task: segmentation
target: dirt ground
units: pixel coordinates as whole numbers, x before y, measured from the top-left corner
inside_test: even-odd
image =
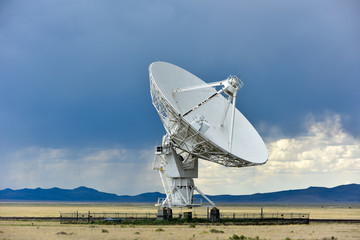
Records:
[[[194,227],[190,225],[172,226],[144,226],[122,225],[98,225],[76,224],[61,224],[57,222],[40,222],[18,221],[0,221],[0,239],[155,239],[228,239],[235,234],[244,239],[349,239],[360,240],[360,224],[336,224],[312,223],[308,225],[277,225],[255,226],[236,226],[210,225],[197,225]],[[213,229],[219,231],[215,234]]]

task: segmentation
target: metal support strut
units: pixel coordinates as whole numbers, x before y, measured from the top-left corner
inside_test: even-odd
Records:
[[[221,121],[220,126],[223,128],[226,117],[228,113],[228,109],[232,101],[232,111],[231,115],[229,135],[228,144],[229,151],[231,152],[232,148],[233,135],[235,118],[236,106],[235,108],[236,102],[237,91],[244,85],[242,81],[236,76],[230,75],[227,79],[222,81],[206,84],[192,86],[174,90],[173,94],[195,90],[212,87],[221,86],[223,88],[216,92],[182,115],[184,117],[194,111],[208,102],[216,96],[224,92],[228,95],[228,99],[225,108],[224,114]]]

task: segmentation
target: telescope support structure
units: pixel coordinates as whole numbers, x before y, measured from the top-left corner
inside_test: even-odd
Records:
[[[214,203],[195,186],[193,178],[198,178],[198,159],[188,154],[185,160],[182,153],[182,155],[176,152],[176,148],[168,141],[163,142],[162,146],[156,147],[153,169],[159,171],[160,176],[166,195],[166,199],[158,199],[158,203],[156,205],[162,208],[182,207],[186,207],[190,208],[195,207],[216,207]],[[203,203],[202,198],[194,198],[194,192],[196,192],[202,196],[207,202]],[[168,139],[165,135],[164,139]]]

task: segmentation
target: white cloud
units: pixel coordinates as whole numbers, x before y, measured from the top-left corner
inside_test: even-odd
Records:
[[[55,186],[65,188],[74,188],[80,186],[92,187],[102,191],[120,194],[138,194],[142,192],[161,190],[160,180],[156,172],[152,171],[151,167],[153,156],[153,152],[149,150],[135,150],[117,148],[109,149],[93,149],[89,148],[77,149],[59,149],[30,147],[17,152],[8,156],[8,162],[6,168],[1,170],[2,174],[0,187],[21,188],[26,187],[30,188],[39,187],[50,188]]]
[[[295,138],[286,138],[277,140],[268,144],[269,156],[269,161],[266,168],[262,168],[262,173],[283,173],[281,172],[298,173],[314,172],[321,173],[328,172],[335,173],[341,171],[360,171],[360,139],[357,139],[343,130],[341,123],[341,119],[339,115],[327,115],[323,121],[315,121],[313,116],[309,116],[307,122],[307,131],[303,136],[299,136]]]
[[[228,168],[205,161],[201,162],[200,177],[197,181],[199,187],[204,189],[205,192],[213,194],[224,193],[241,194],[250,193],[276,191],[287,189],[305,188],[313,185],[332,187],[338,185],[356,182],[360,183],[360,140],[345,131],[342,126],[340,115],[334,114],[327,114],[318,121],[314,115],[309,115],[306,119],[305,123],[306,129],[305,133],[293,138],[283,138],[272,141],[266,144],[269,152],[269,160],[265,165],[261,166],[240,169]]]
[[[281,138],[267,143],[269,154],[269,160],[265,165],[245,168],[229,168],[206,161],[200,161],[199,176],[195,181],[200,190],[207,194],[248,194],[258,192],[266,192],[290,189],[305,188],[311,186],[324,186],[331,187],[342,184],[360,182],[360,140],[344,131],[341,122],[341,116],[334,114],[329,114],[319,120],[310,114],[305,120],[306,131],[299,136],[292,138]],[[96,148],[88,148],[74,149],[68,148],[58,149],[33,147],[20,150],[7,156],[7,160],[0,170],[0,188],[49,187],[75,188],[82,185],[95,188],[101,191],[123,194],[135,194],[152,191],[162,191],[162,186],[158,173],[152,170],[152,162],[154,157],[152,149]]]

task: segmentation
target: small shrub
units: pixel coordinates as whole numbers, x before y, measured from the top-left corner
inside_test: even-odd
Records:
[[[256,238],[248,237],[247,237],[243,235],[239,236],[235,234],[232,234],[234,235],[228,238],[231,240],[259,240],[259,236],[254,237]]]
[[[140,232],[136,232],[133,234],[140,234]]]
[[[224,233],[224,231],[215,229],[211,229],[210,232],[213,233]]]
[[[190,223],[189,228],[195,228],[197,226],[195,224],[191,224]]]
[[[105,229],[102,229],[102,233],[108,233],[109,231]]]
[[[240,239],[240,237],[238,235],[234,234],[232,234],[234,235],[228,238],[231,240]]]
[[[63,232],[58,232],[57,235],[71,235],[74,233],[68,233],[61,231]]]
[[[290,240],[292,239],[288,237],[287,236],[285,240]]]
[[[155,231],[159,232],[163,232],[164,230],[161,228],[156,229]]]

